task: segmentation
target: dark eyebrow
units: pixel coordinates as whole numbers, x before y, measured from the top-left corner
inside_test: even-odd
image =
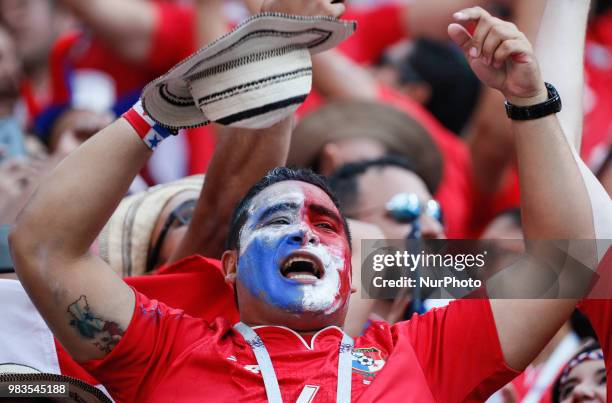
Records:
[[[273,205],[265,209],[254,222],[260,222],[265,220],[272,215],[280,211],[291,211],[299,209],[300,205],[296,203],[292,202],[284,202],[286,203],[281,203]]]
[[[316,213],[326,216],[334,221],[336,225],[340,225],[342,221],[339,215],[334,211],[324,206],[316,204],[310,204],[309,209]]]

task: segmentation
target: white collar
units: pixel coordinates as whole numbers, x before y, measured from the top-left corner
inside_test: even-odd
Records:
[[[285,330],[297,337],[303,344],[307,349],[312,350],[314,349],[314,344],[315,340],[319,335],[328,330],[333,329],[338,331],[342,337],[344,334],[343,330],[337,326],[329,326],[319,330],[312,337],[310,341],[310,346],[306,341],[299,333],[292,329],[284,326],[274,325],[259,325],[257,326],[253,326],[252,329],[276,328],[280,329]]]

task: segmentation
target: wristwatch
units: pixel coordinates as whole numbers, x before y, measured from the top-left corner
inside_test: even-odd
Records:
[[[504,102],[507,115],[511,120],[531,120],[540,118],[552,114],[557,113],[562,110],[562,105],[560,97],[555,87],[549,83],[545,83],[548,94],[548,100],[542,103],[528,106],[517,106],[510,103],[507,100]]]

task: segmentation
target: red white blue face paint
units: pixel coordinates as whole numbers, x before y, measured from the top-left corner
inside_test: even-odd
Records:
[[[338,211],[325,193],[314,186],[294,181],[285,181],[269,187],[254,198],[249,211],[249,217],[240,234],[240,252],[238,262],[238,280],[254,296],[277,308],[294,313],[333,313],[346,304],[350,295],[350,249]]]

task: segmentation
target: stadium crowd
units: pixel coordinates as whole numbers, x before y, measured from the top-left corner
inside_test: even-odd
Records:
[[[166,402],[170,401],[425,402],[606,402],[612,388],[606,381],[612,367],[612,4],[605,0],[0,0],[0,337],[0,401],[8,385],[63,381],[70,391],[63,401]],[[452,301],[404,292],[393,299],[371,299],[362,294],[363,239],[520,241],[514,253],[524,253],[531,241],[566,240],[567,251],[551,265],[562,267],[577,262],[595,272],[582,295],[541,294],[540,298],[493,298],[493,282],[483,296]],[[512,275],[527,279],[538,266],[518,262]]]

